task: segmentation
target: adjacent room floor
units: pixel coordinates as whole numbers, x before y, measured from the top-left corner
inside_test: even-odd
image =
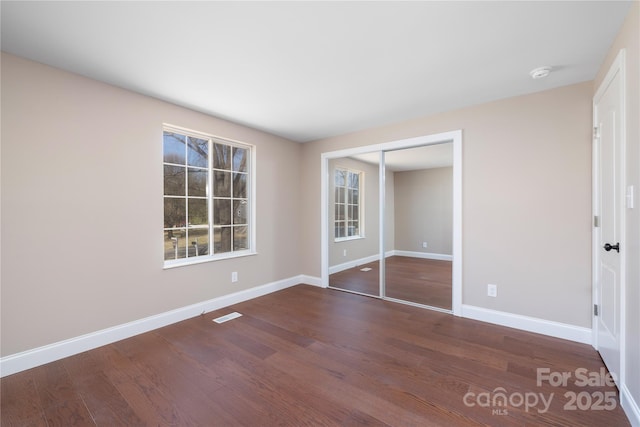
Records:
[[[385,259],[386,296],[397,299],[449,310],[452,309],[452,261],[437,260],[400,256],[392,256]],[[332,287],[376,296],[380,296],[379,279],[379,261],[369,263],[329,275],[329,283]]]
[[[65,425],[130,426],[134,425],[217,426],[323,425],[328,426],[365,425],[414,426],[495,425],[629,426],[620,406],[615,388],[607,385],[577,386],[574,375],[565,385],[537,379],[538,368],[550,373],[598,372],[605,367],[593,347],[466,319],[439,312],[333,290],[300,285],[3,378],[1,382],[1,422],[2,426]],[[243,316],[218,325],[212,319],[236,311]],[[588,397],[589,409],[573,408],[585,404]],[[584,396],[572,402],[581,392]]]

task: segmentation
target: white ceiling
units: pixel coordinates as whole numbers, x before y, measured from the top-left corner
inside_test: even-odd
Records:
[[[517,95],[539,91],[593,79],[630,6],[630,1],[508,2],[179,2],[144,1],[140,2],[1,2],[1,32],[2,50],[295,140],[304,142]],[[556,70],[544,80],[531,80],[528,71],[547,64]]]

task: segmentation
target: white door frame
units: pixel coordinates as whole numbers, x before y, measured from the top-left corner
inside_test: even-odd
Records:
[[[600,240],[601,229],[595,223],[596,217],[600,218],[600,197],[599,193],[600,171],[599,163],[600,153],[599,138],[596,138],[595,129],[597,125],[597,104],[604,94],[612,80],[618,75],[620,79],[620,89],[619,93],[621,121],[620,148],[620,170],[618,174],[621,178],[618,187],[620,204],[616,220],[620,223],[620,289],[619,296],[620,354],[620,371],[616,382],[619,388],[625,383],[625,326],[626,312],[625,305],[626,283],[626,246],[625,237],[626,207],[624,203],[625,198],[626,180],[626,94],[625,51],[623,48],[618,54],[593,98],[593,124],[594,130],[592,164],[592,210],[594,221],[592,232],[592,296],[593,304],[600,304],[600,297],[598,293],[599,266],[601,253]],[[592,310],[592,345],[598,351],[598,319]]]
[[[454,315],[461,316],[462,312],[462,130],[453,131],[370,145],[322,153],[321,158],[321,282],[323,287],[328,287],[329,279],[328,268],[328,199],[329,159],[352,156],[354,155],[379,151],[388,151],[449,142],[453,142],[453,253],[452,276],[452,311]],[[384,209],[380,213],[380,226],[382,231],[384,223]],[[384,233],[380,232],[380,247],[384,249]],[[381,185],[381,195],[384,189],[384,185]],[[383,199],[380,203],[382,209]],[[384,254],[383,250],[379,253]]]

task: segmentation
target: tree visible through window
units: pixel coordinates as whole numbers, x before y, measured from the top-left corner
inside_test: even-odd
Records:
[[[335,212],[334,221],[335,239],[355,237],[361,236],[361,190],[361,172],[338,168],[335,171],[335,177],[334,181],[335,187]]]
[[[164,196],[164,257],[165,263],[175,260],[185,261],[190,258],[203,257],[213,258],[218,254],[227,254],[251,249],[249,216],[250,191],[249,165],[252,147],[200,135],[192,135],[165,129],[163,136]]]

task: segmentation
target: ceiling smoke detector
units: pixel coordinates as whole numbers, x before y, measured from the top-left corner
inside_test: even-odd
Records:
[[[534,69],[530,72],[530,76],[534,79],[540,79],[545,77],[548,76],[551,71],[551,67],[547,66],[542,66],[544,67],[539,67]]]

